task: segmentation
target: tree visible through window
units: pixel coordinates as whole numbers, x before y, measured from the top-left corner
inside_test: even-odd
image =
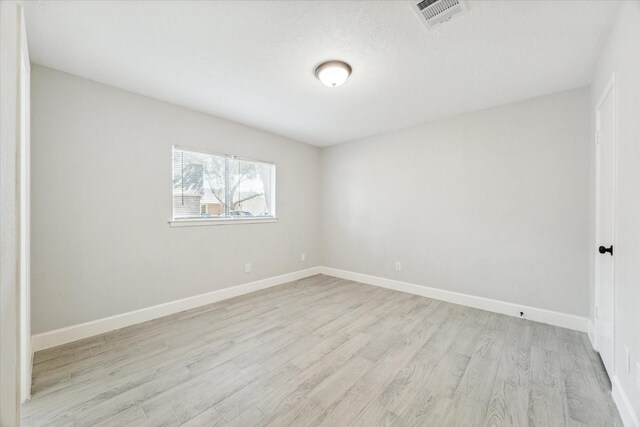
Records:
[[[214,155],[173,147],[173,219],[266,217],[275,217],[275,168],[273,164],[236,158],[231,156]]]

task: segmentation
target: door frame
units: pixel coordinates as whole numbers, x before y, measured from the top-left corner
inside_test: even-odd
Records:
[[[615,215],[617,195],[617,134],[616,130],[617,126],[617,107],[616,84],[616,76],[614,71],[609,79],[602,92],[595,107],[596,130],[595,133],[595,213],[595,237],[594,248],[598,248],[601,243],[601,228],[600,224],[601,212],[601,190],[600,186],[601,170],[600,166],[601,160],[601,146],[599,143],[599,134],[601,126],[600,110],[605,100],[610,93],[612,97],[613,107],[612,151],[613,163],[612,168],[613,172],[612,207],[612,223],[613,235],[611,244],[616,247],[616,238]],[[600,305],[600,300],[601,284],[599,279],[600,267],[599,259],[602,255],[596,250],[594,259],[595,273],[594,280],[595,284],[594,307],[594,329],[593,334],[595,350],[599,351],[598,316],[596,316],[596,311]],[[616,257],[612,257],[612,285],[613,317],[615,320],[616,306],[615,258]],[[616,332],[615,321],[612,321],[612,336],[613,350],[612,371],[611,376],[615,375],[616,369]]]
[[[31,71],[26,30],[26,22],[23,6],[18,4],[20,32],[18,67],[20,71],[18,84],[19,102],[19,141],[17,167],[18,221],[18,247],[19,307],[19,321],[20,325],[19,336],[20,355],[19,359],[20,367],[20,399],[22,404],[31,397],[31,380],[33,356],[31,342],[30,306],[31,298],[30,271],[30,165],[31,161],[30,150],[30,120],[31,102],[30,79]]]

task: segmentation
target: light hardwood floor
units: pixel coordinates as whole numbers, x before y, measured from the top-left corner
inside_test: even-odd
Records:
[[[33,374],[33,398],[24,405],[24,425],[135,426],[250,426],[254,425],[397,426],[500,426],[561,426],[566,425],[623,426],[610,396],[610,385],[599,358],[582,333],[330,277],[320,275],[40,352],[35,355]]]

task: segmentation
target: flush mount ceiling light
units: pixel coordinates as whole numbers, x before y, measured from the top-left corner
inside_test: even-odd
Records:
[[[327,87],[337,87],[343,84],[347,79],[351,73],[352,69],[350,65],[341,61],[330,61],[322,64],[317,67],[315,73],[316,77]]]

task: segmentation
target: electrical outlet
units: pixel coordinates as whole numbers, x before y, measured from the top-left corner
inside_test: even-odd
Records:
[[[300,261],[303,262],[307,261],[306,260],[306,253],[302,253],[300,257]]]
[[[246,263],[245,266],[245,273],[250,273],[251,271],[251,265],[250,263]]]
[[[624,346],[625,354],[625,362],[626,372],[629,373],[630,373],[631,369],[630,352],[628,347],[626,346]]]
[[[395,267],[396,271],[401,271],[402,269],[401,261],[400,263],[399,261],[395,263]]]

